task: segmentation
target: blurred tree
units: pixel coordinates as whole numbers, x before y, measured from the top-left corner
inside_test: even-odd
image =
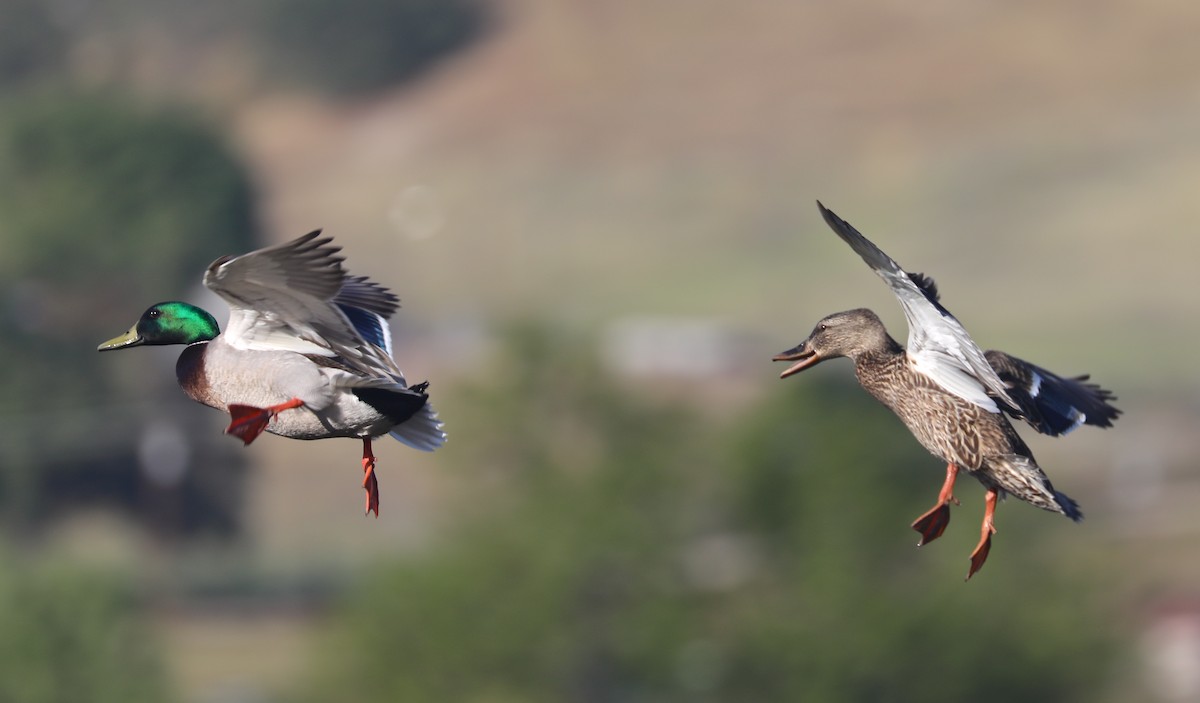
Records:
[[[50,4],[41,0],[0,0],[0,60],[0,88],[8,89],[25,86],[37,79],[58,73],[63,66],[67,50],[67,36],[53,21]]]
[[[441,59],[473,41],[483,32],[487,19],[481,0],[267,0],[261,21],[267,61],[288,78],[312,85],[329,93],[351,95],[376,91],[414,77]]]
[[[509,362],[491,375],[495,385],[465,398],[478,417],[458,417],[458,432],[473,439],[463,464],[489,477],[485,491],[493,510],[427,557],[380,567],[368,574],[342,611],[321,653],[322,667],[301,699],[351,698],[364,701],[641,701],[816,700],[841,701],[1089,701],[1103,684],[1111,651],[1109,635],[1097,629],[1095,603],[1087,585],[1005,523],[1004,553],[968,586],[961,582],[966,553],[941,544],[915,553],[907,523],[936,491],[940,473],[893,418],[855,387],[814,378],[781,390],[728,437],[683,409],[641,401],[595,366],[585,348],[526,331],[514,340]],[[956,532],[971,544],[977,529]]]
[[[75,567],[39,566],[34,568],[7,557],[0,560],[0,674],[0,699],[8,703],[66,703],[76,701],[95,703],[158,703],[170,700],[162,661],[145,625],[135,614],[137,608],[127,585],[111,575]]]
[[[96,498],[76,491],[105,491],[124,502],[160,500],[159,495],[138,495],[143,479],[136,471],[136,443],[151,419],[187,429],[192,411],[176,391],[162,403],[145,404],[148,394],[173,386],[170,361],[147,369],[148,357],[99,357],[96,344],[128,327],[150,303],[185,296],[197,286],[203,268],[218,255],[246,250],[253,242],[252,192],[244,169],[210,129],[179,112],[142,109],[109,97],[60,95],[10,105],[0,123],[0,225],[5,233],[5,247],[0,259],[0,286],[5,304],[0,313],[0,387],[3,391],[0,455],[0,497],[10,518],[24,524],[63,503]],[[235,467],[187,476],[189,493],[205,510],[198,515],[180,509],[179,522],[200,520],[230,528]],[[53,503],[44,501],[51,486],[56,492]]]
[[[0,275],[41,279],[60,286],[69,282],[80,289],[111,286],[119,274],[121,287],[140,300],[167,292],[180,294],[193,287],[215,251],[233,251],[253,241],[252,193],[245,169],[211,130],[183,112],[144,110],[113,98],[96,96],[59,96],[10,106],[0,134],[0,184],[0,219],[11,234],[5,256],[0,262]]]

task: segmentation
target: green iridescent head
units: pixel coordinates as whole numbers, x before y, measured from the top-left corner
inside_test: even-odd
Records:
[[[146,310],[136,324],[127,332],[99,345],[98,352],[142,345],[163,345],[186,344],[214,339],[219,333],[219,325],[209,313],[199,307],[183,302],[172,301],[157,304]]]

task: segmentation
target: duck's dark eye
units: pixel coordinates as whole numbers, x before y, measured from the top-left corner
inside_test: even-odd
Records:
[[[155,318],[157,317],[162,313],[158,310],[156,309],[148,311],[148,316],[151,318]]]
[[[817,327],[818,331],[824,331],[827,329],[827,325],[824,323],[819,323]]]

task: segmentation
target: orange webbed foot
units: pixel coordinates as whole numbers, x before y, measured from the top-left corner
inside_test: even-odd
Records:
[[[970,556],[971,564],[966,580],[970,580],[973,575],[980,570],[987,559],[991,548],[992,535],[996,532],[994,525],[994,514],[999,493],[994,489],[989,489],[985,498],[985,512],[981,528],[981,538],[975,549]]]
[[[991,548],[991,538],[995,528],[993,528],[983,536],[970,557],[971,563],[968,574],[965,580],[969,580],[974,574],[980,570],[987,559]]]
[[[377,479],[375,473],[375,458],[371,450],[369,438],[364,438],[364,452],[362,462],[364,474],[362,485],[366,492],[365,505],[365,514],[374,513],[377,518],[379,514],[379,492]]]
[[[921,539],[918,543],[918,547],[923,546],[942,536],[950,521],[950,511],[948,503],[939,503],[912,523],[912,528],[921,534]]]
[[[960,504],[953,494],[953,488],[956,478],[958,469],[956,464],[950,463],[947,467],[946,477],[935,506],[925,513],[912,523],[912,528],[920,533],[922,537],[917,546],[923,546],[942,536],[950,520],[949,503]]]
[[[228,407],[232,420],[225,432],[236,436],[248,445],[264,431],[272,416],[266,409],[250,406],[233,404]]]
[[[271,419],[284,410],[301,407],[304,403],[296,397],[283,403],[263,408],[248,405],[232,404],[228,406],[232,420],[225,432],[236,436],[243,440],[244,445],[249,445],[265,430]]]

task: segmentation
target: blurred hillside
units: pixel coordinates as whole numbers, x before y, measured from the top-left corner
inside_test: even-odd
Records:
[[[1193,316],[1197,299],[1186,264],[1193,245],[1179,234],[1200,215],[1188,197],[1199,149],[1189,137],[1197,115],[1195,13],[1175,4],[1030,3],[912,8],[906,3],[876,3],[869,13],[852,8],[752,2],[730,14],[724,4],[556,3],[506,3],[501,29],[418,85],[365,104],[329,105],[282,96],[253,101],[235,122],[266,186],[272,227],[288,233],[318,223],[384,244],[392,233],[430,241],[402,245],[406,283],[423,297],[416,315],[465,310],[487,315],[541,312],[589,326],[631,312],[718,316],[785,341],[826,311],[866,303],[902,330],[895,304],[817,219],[812,201],[819,196],[907,265],[936,275],[951,306],[985,344],[1001,340],[1041,359],[1080,363],[1120,384],[1174,388],[1165,378],[1191,369],[1187,344],[1159,348],[1153,366],[1135,363],[1137,345],[1108,345],[1116,328],[1127,338],[1155,338],[1163,321]],[[1088,347],[1104,347],[1105,353],[1079,356]]]
[[[134,118],[180,120],[206,140],[189,156],[154,141],[101,153],[63,145],[49,180],[32,179],[9,157],[0,214],[7,242],[55,243],[3,254],[9,346],[24,355],[5,386],[7,502],[16,548],[100,562],[128,574],[139,596],[122,613],[152,620],[171,679],[185,701],[280,700],[348,691],[377,700],[723,700],[818,691],[831,700],[879,700],[882,689],[931,696],[900,649],[913,636],[947,649],[945,699],[1188,700],[1200,693],[1200,587],[1197,459],[1200,379],[1191,367],[1200,299],[1190,267],[1200,210],[1191,194],[1200,180],[1200,10],[1183,3],[791,3],[366,0],[256,0],[249,2],[2,0],[17,21],[0,30],[0,89],[17,119],[70,94],[130,105]],[[217,414],[189,405],[170,384],[171,350],[141,349],[98,358],[92,350],[160,298],[192,297],[207,260],[323,227],[344,247],[350,269],[392,287],[405,301],[394,322],[400,364],[414,381],[428,378],[451,443],[431,456],[379,442],[382,517],[363,521],[354,443],[261,439],[245,451],[221,434]],[[1117,393],[1126,415],[1114,430],[1029,442],[1058,485],[1084,503],[1089,521],[1075,528],[1009,500],[989,568],[965,588],[958,582],[982,503],[971,485],[943,543],[914,554],[906,525],[933,497],[942,471],[850,384],[844,362],[781,383],[768,360],[831,311],[870,305],[902,340],[905,321],[889,292],[819,220],[818,197],[908,267],[935,275],[946,304],[986,348],[997,346],[1066,374],[1089,372]],[[160,492],[146,472],[161,457],[185,455],[185,490]],[[359,653],[404,649],[430,673],[407,681],[397,662]],[[234,164],[221,191],[199,176],[228,148]],[[51,289],[56,324],[33,324],[28,301]],[[72,408],[49,452],[41,433],[60,405]],[[990,635],[1019,667],[999,668],[985,654]],[[25,412],[43,374],[60,380]],[[495,591],[511,597],[511,609],[486,607]]]

